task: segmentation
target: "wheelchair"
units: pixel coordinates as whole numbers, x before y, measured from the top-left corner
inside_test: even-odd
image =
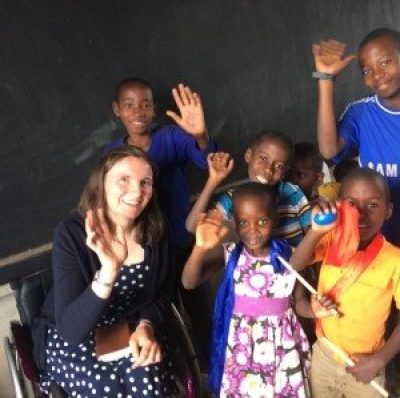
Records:
[[[38,386],[39,373],[33,357],[30,328],[35,317],[39,315],[40,309],[46,294],[52,283],[52,273],[51,268],[46,268],[40,272],[14,280],[9,284],[15,296],[17,308],[20,316],[20,321],[11,321],[10,326],[10,336],[4,338],[4,348],[15,392],[16,398],[40,398],[44,397]],[[179,397],[186,398],[201,398],[204,394],[199,364],[189,333],[179,312],[172,303],[171,309],[167,319],[168,329],[167,338],[170,343],[173,361],[177,365],[178,377],[177,383],[179,390]],[[54,384],[50,386],[48,397],[53,398],[62,398],[67,396],[60,386]]]

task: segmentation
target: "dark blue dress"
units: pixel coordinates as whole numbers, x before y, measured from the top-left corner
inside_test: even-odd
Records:
[[[96,361],[94,335],[93,331],[86,341],[76,346],[72,346],[65,341],[55,328],[48,328],[47,333],[46,356],[46,370],[41,373],[40,385],[46,394],[51,381],[55,381],[59,385],[72,397],[171,397],[175,391],[175,377],[167,353],[160,364],[132,369],[132,359],[131,354],[117,361],[103,362]],[[149,273],[150,267],[143,263],[128,266],[124,265],[114,286],[110,302],[97,326],[113,324],[123,319],[125,312],[135,303],[135,298],[143,292],[146,286],[146,277]],[[162,341],[163,351],[167,350],[166,343]]]

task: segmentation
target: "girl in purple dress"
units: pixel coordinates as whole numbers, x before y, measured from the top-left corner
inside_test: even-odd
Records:
[[[277,257],[290,258],[291,250],[286,241],[277,239],[271,236],[272,229],[277,219],[275,189],[271,187],[256,183],[248,183],[236,189],[233,198],[234,224],[240,242],[224,244],[225,272],[216,299],[213,326],[213,338],[209,385],[211,390],[219,397],[286,397],[309,397],[308,379],[309,363],[309,347],[307,339],[293,310],[291,297],[295,284],[295,277],[280,264]],[[222,265],[220,248],[219,244],[227,232],[218,212],[211,211],[199,221],[196,231],[196,244],[182,274],[182,283],[188,289],[196,287],[212,274],[216,267]]]

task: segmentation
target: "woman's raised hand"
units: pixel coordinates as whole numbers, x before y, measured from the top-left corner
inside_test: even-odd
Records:
[[[196,246],[207,250],[215,248],[222,240],[225,237],[229,230],[224,224],[224,219],[220,211],[216,209],[214,209],[205,214],[202,214],[198,222],[196,229]]]
[[[105,217],[103,209],[97,209],[93,210],[88,210],[85,221],[85,225],[87,236],[86,242],[89,248],[93,250],[98,256],[103,269],[114,275],[118,273],[120,268],[125,260],[128,254],[127,244],[125,238],[122,227],[117,225],[114,234],[110,229],[109,225]]]
[[[336,76],[350,64],[350,62],[357,58],[355,55],[350,55],[344,56],[346,48],[346,44],[339,41],[333,40],[328,40],[321,41],[312,45],[312,50],[317,71],[331,74],[334,76]]]

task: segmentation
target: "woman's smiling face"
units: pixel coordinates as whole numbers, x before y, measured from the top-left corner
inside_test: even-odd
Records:
[[[114,223],[122,225],[133,222],[137,219],[149,202],[152,196],[153,190],[153,172],[150,164],[143,159],[131,156],[118,161],[108,172],[105,177],[104,183],[105,197],[107,205],[107,211],[110,218]]]

